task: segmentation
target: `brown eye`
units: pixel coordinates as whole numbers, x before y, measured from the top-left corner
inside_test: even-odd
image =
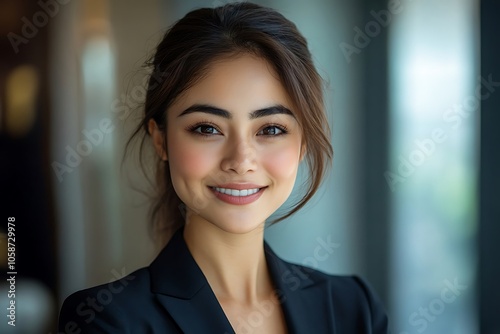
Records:
[[[216,135],[221,134],[214,126],[207,124],[201,124],[203,125],[198,125],[192,128],[192,132],[203,135]]]
[[[275,136],[282,135],[286,133],[285,129],[282,128],[277,126],[267,126],[258,132],[258,135],[269,136]]]

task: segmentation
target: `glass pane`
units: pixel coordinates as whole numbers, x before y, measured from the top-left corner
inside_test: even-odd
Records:
[[[390,170],[384,175],[392,192],[391,313],[394,333],[478,333],[474,290],[476,259],[475,245],[477,216],[477,195],[478,147],[477,132],[480,96],[476,95],[477,87],[484,87],[478,78],[478,2],[467,0],[448,0],[438,1],[423,0],[407,2],[390,27],[390,113],[391,129]]]

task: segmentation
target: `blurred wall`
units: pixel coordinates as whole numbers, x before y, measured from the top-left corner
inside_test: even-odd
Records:
[[[141,84],[141,67],[156,41],[155,37],[165,25],[161,18],[160,4],[156,1],[74,1],[66,6],[63,12],[54,18],[52,29],[52,74],[51,89],[54,102],[52,144],[52,160],[69,167],[53,177],[60,228],[60,261],[61,265],[60,276],[61,298],[78,289],[114,279],[150,262],[154,252],[154,246],[147,233],[147,207],[145,198],[131,187],[144,186],[144,181],[137,170],[127,174],[122,171],[121,161],[125,142],[128,138],[133,121],[128,117],[137,111],[141,97],[131,96]],[[92,144],[91,153],[84,144],[86,140]],[[81,158],[75,158],[76,152]]]

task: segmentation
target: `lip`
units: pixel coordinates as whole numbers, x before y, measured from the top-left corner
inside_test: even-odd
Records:
[[[226,183],[228,184],[223,184],[211,186],[210,187],[226,188],[238,190],[264,188],[267,186],[258,185],[250,183]]]
[[[267,186],[264,187],[253,184],[225,184],[223,185],[217,185],[218,188],[226,188],[238,190],[249,189],[254,189],[259,188],[259,191],[257,193],[247,196],[234,196],[222,193],[215,190],[215,187],[210,186],[209,188],[217,198],[226,203],[234,205],[246,205],[257,201],[264,192],[266,190]]]

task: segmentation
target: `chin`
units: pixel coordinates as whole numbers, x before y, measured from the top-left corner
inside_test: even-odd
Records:
[[[227,215],[223,218],[214,218],[213,220],[209,219],[208,220],[211,224],[224,231],[225,232],[235,234],[245,234],[259,231],[264,228],[265,218],[255,217],[255,215],[252,217],[239,215],[237,216]]]
[[[221,226],[222,225],[217,225],[217,227],[224,231],[228,233],[235,234],[241,234],[241,235],[259,231],[261,230],[259,229],[263,229],[264,223],[263,225],[262,223],[257,225],[253,224],[254,225],[247,224],[249,225],[243,224],[232,224]]]

